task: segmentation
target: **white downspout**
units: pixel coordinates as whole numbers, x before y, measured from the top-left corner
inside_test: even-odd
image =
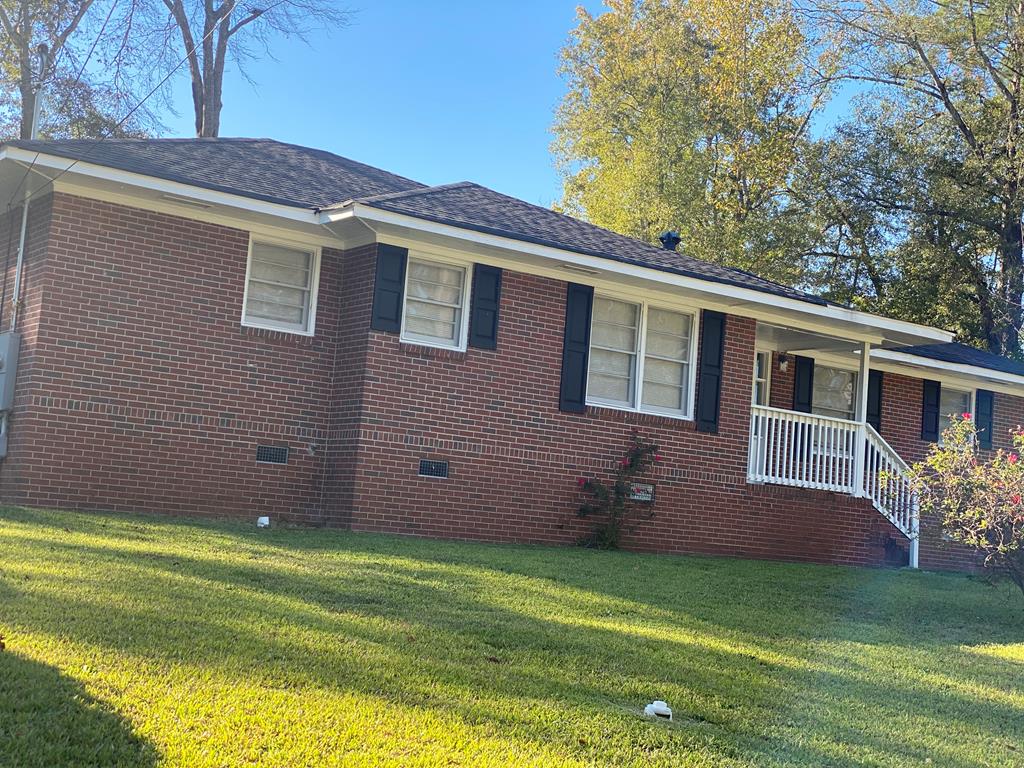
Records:
[[[20,294],[25,252],[25,245],[28,223],[29,203],[31,195],[29,181],[26,173],[21,225],[12,294],[11,320],[9,330],[15,331],[21,302]],[[43,78],[46,72],[48,63],[48,53],[44,45],[39,48],[39,76],[34,89],[35,95],[30,129],[30,139],[35,140],[38,134],[38,128],[43,98]]]

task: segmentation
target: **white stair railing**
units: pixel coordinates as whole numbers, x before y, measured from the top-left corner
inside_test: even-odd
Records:
[[[870,425],[846,420],[762,406],[753,406],[748,459],[748,479],[752,482],[776,484],[831,491],[869,497],[876,509],[894,524],[910,541],[910,565],[917,568],[918,504],[909,480],[909,468],[902,459]]]
[[[863,488],[866,496],[871,499],[876,509],[893,523],[911,542],[910,555],[910,566],[917,568],[919,527],[919,515],[918,500],[911,483],[909,466],[871,425],[865,425],[866,444]]]

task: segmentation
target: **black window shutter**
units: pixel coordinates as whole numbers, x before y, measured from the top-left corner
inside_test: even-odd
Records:
[[[371,322],[371,329],[397,333],[401,330],[405,278],[408,250],[393,245],[379,244],[377,250],[377,258]]]
[[[794,411],[808,413],[812,412],[814,367],[814,359],[808,357],[796,356],[795,361],[793,407]]]
[[[868,380],[868,391],[866,420],[876,431],[881,432],[882,400],[882,393],[883,375],[881,371],[874,370],[870,370]]]
[[[560,391],[560,411],[581,413],[586,411],[586,394],[593,297],[593,287],[570,283],[567,288],[566,309]]]
[[[473,270],[470,316],[469,338],[468,342],[469,346],[491,350],[496,349],[497,339],[502,273],[500,268],[475,263]]]
[[[936,381],[924,380],[923,385],[921,439],[934,442],[938,442],[939,436],[940,383]]]
[[[975,416],[979,447],[986,450],[991,450],[993,446],[993,427],[994,397],[992,391],[978,389],[975,396]]]
[[[698,373],[697,406],[696,411],[696,428],[698,432],[718,433],[723,369],[726,317],[718,311],[704,310],[701,317],[700,358]]]

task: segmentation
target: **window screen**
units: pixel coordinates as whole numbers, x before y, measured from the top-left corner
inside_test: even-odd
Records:
[[[311,304],[315,265],[315,256],[314,252],[266,243],[253,242],[251,249],[245,311],[245,321],[250,324],[284,330],[307,332],[311,330]]]
[[[410,259],[408,265],[403,336],[411,340],[422,341],[455,347],[461,346],[465,293],[466,270],[460,267]]]

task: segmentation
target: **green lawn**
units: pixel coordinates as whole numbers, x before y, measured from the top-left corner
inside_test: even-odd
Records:
[[[1007,588],[960,576],[578,550],[440,542],[317,530],[257,530],[251,525],[0,509],[0,629],[7,647],[0,654],[0,766],[269,766],[452,765],[821,766],[1024,766],[1024,600]],[[677,714],[673,724],[643,720],[639,709],[653,698],[666,698]]]

